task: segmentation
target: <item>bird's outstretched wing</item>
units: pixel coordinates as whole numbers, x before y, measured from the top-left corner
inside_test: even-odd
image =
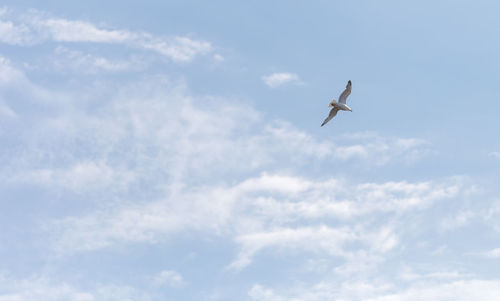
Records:
[[[339,108],[335,107],[333,108],[332,108],[329,114],[329,115],[324,121],[321,125],[322,126],[323,126],[333,118],[334,118],[339,110]]]
[[[351,94],[352,84],[350,80],[349,80],[346,86],[346,88],[339,97],[339,103],[345,104],[346,102],[347,97]]]

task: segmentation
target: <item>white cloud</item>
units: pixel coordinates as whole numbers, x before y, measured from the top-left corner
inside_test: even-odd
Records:
[[[353,157],[370,158],[372,159],[374,165],[382,166],[394,160],[395,157],[404,157],[403,163],[411,163],[416,161],[427,155],[432,154],[433,152],[428,142],[422,139],[414,138],[408,138],[388,137],[372,132],[359,132],[357,133],[351,133],[343,135],[343,139],[347,141],[363,141],[363,144],[354,144],[339,150],[339,156],[346,159]]]
[[[500,159],[500,152],[496,152],[497,151],[493,152],[490,152],[488,155],[494,158],[499,159]]]
[[[55,66],[56,70],[64,72],[68,72],[68,71],[81,73],[98,74],[102,72],[112,72],[135,71],[143,69],[147,66],[146,60],[135,56],[132,56],[125,60],[110,59],[105,57],[92,55],[93,54],[87,54],[77,50],[73,50],[62,46],[58,46],[55,51],[55,56],[50,62],[50,67]]]
[[[500,214],[500,202],[499,200],[495,200],[489,204],[489,208],[485,208],[484,210],[476,210],[477,213],[478,211],[478,216],[481,216],[484,222],[488,225],[492,227],[495,231],[500,232],[500,224],[499,220]]]
[[[282,73],[274,73],[270,75],[265,76],[261,77],[265,84],[271,88],[274,88],[288,84],[294,84],[298,85],[302,84],[297,74],[284,72]]]
[[[426,227],[452,229],[465,225],[482,214],[471,210],[448,213],[449,204],[458,204],[470,186],[460,177],[419,180],[390,179],[390,165],[379,179],[369,180],[358,172],[386,165],[411,164],[432,152],[428,143],[422,139],[386,136],[382,133],[349,133],[329,139],[300,129],[288,122],[272,120],[239,100],[200,96],[189,92],[184,84],[153,76],[131,81],[115,80],[73,83],[71,87],[41,88],[29,80],[28,76],[7,59],[0,58],[0,117],[10,116],[13,122],[2,119],[1,138],[8,142],[0,154],[3,164],[0,179],[7,189],[41,191],[41,195],[28,195],[34,200],[25,200],[25,205],[46,206],[44,199],[53,198],[49,204],[62,212],[44,211],[38,216],[55,220],[35,220],[36,224],[42,223],[42,254],[47,245],[64,255],[64,259],[49,253],[46,269],[64,275],[64,268],[54,266],[84,257],[90,261],[101,256],[81,253],[106,249],[103,254],[119,254],[127,245],[166,243],[181,237],[215,245],[222,241],[226,248],[218,267],[229,266],[234,272],[248,267],[295,256],[297,265],[289,267],[290,275],[275,286],[254,285],[249,294],[253,300],[416,300],[420,294],[429,298],[489,298],[480,294],[499,284],[494,281],[474,280],[473,276],[435,266],[423,272],[415,271],[413,263],[406,273],[398,273],[399,261],[408,258],[432,262],[444,254],[431,253],[433,232],[422,233]],[[83,21],[66,20],[34,13],[38,18],[33,21],[11,18],[1,11],[0,36],[4,44],[25,45],[50,41],[57,42],[56,54],[60,64],[69,70],[85,69],[89,73],[114,72],[140,69],[145,61],[116,59],[100,53],[73,50],[76,43],[94,43],[124,45],[132,49],[148,49],[174,61],[185,62],[204,55],[219,61],[223,59],[209,42],[183,37],[158,37],[147,33],[116,29]],[[75,284],[33,276],[28,279],[0,279],[0,300],[146,300],[134,288],[109,285]],[[179,272],[167,269],[142,278],[154,290],[183,287],[188,283]],[[4,97],[7,90],[23,97],[28,92],[35,109],[15,111],[16,103]],[[271,87],[301,83],[297,74],[271,79]],[[299,270],[302,263],[322,258],[314,272]],[[494,223],[500,210],[492,208],[484,219]],[[499,257],[500,251],[494,249],[480,254],[493,258]],[[288,288],[288,279],[302,279]],[[23,107],[32,104],[15,98]],[[440,246],[449,242],[438,237]],[[202,258],[204,250],[196,250]]]
[[[368,301],[400,301],[427,300],[431,301],[452,300],[463,301],[472,300],[491,301],[496,300],[500,294],[500,281],[494,280],[460,280],[441,284],[427,283],[422,283],[422,285],[415,285],[406,290],[373,298],[365,299]]]
[[[495,259],[500,258],[500,248],[496,248],[485,252],[478,253],[478,255],[481,255],[485,257]]]
[[[152,78],[111,92],[99,92],[105,95],[115,95],[95,110],[87,111],[83,99],[97,98],[87,91],[66,95],[60,107],[55,108],[50,118],[42,118],[34,130],[19,138],[29,141],[31,151],[10,163],[17,176],[9,175],[9,179],[26,181],[30,179],[37,183],[57,184],[61,186],[65,177],[77,172],[79,180],[69,187],[75,188],[87,186],[83,180],[83,166],[87,166],[87,172],[100,169],[99,178],[104,180],[94,182],[134,184],[134,180],[143,181],[147,179],[156,184],[163,180],[157,174],[183,181],[193,170],[197,176],[208,177],[215,172],[257,171],[263,169],[273,169],[280,165],[285,156],[298,165],[311,164],[311,160],[325,160],[339,162],[357,158],[356,164],[380,164],[375,158],[388,158],[383,162],[388,163],[392,160],[406,160],[407,153],[417,151],[420,145],[416,144],[410,149],[398,147],[398,138],[375,139],[362,137],[363,141],[355,141],[356,145],[363,150],[361,158],[357,152],[346,155],[349,144],[336,145],[326,140],[319,140],[285,122],[264,122],[260,114],[250,107],[242,104],[235,105],[224,99],[194,98],[187,94],[184,87],[163,78]],[[25,90],[32,85],[21,72],[5,64],[5,84],[17,77]],[[56,165],[40,165],[39,154],[53,158],[66,158],[67,162]],[[59,97],[45,91],[42,96],[52,102]],[[21,170],[15,166],[16,160],[32,166]],[[119,161],[115,160],[116,153],[125,156]],[[135,152],[124,152],[123,147],[132,148]],[[293,177],[292,182],[284,185],[296,187]],[[64,145],[55,150],[49,145]],[[204,102],[204,107],[197,106],[197,102]],[[74,154],[88,154],[93,156],[78,156]],[[80,143],[76,143],[74,137],[78,137]],[[116,180],[107,180],[108,175]],[[108,89],[114,89],[112,82]],[[78,104],[79,109],[71,108]]]
[[[217,61],[221,62],[225,60],[225,58],[221,55],[216,53],[214,56],[214,59]]]
[[[322,167],[315,170],[313,166],[340,165],[372,167],[376,158],[383,158],[382,164],[411,162],[422,155],[429,146],[425,141],[363,133],[339,137],[335,142],[314,136],[284,121],[268,120],[253,108],[236,100],[191,95],[184,84],[161,77],[149,77],[137,82],[100,83],[102,89],[95,93],[84,88],[68,93],[64,103],[50,103],[50,114],[42,113],[35,119],[20,113],[17,118],[22,122],[28,119],[33,125],[15,135],[16,142],[26,150],[8,160],[2,171],[3,182],[23,187],[34,185],[46,191],[64,195],[64,201],[91,205],[85,213],[62,217],[44,224],[51,248],[63,255],[114,248],[129,244],[152,244],[166,242],[186,233],[200,234],[209,239],[222,239],[233,243],[235,252],[224,264],[237,271],[255,263],[257,258],[282,254],[318,255],[336,263],[330,265],[330,273],[343,277],[368,276],[384,263],[388,255],[404,247],[405,227],[401,227],[401,220],[413,213],[423,210],[442,200],[462,196],[465,186],[459,177],[429,181],[383,181],[369,182],[323,173]],[[185,282],[181,275],[174,271],[166,270],[148,279],[154,284],[176,287]],[[18,76],[17,83],[9,81],[10,75],[2,82],[11,88],[20,89],[19,82],[31,83],[23,73],[6,62],[3,71]],[[46,103],[45,98],[36,98],[42,106]],[[383,214],[384,222],[377,220]]]
[[[461,211],[456,215],[452,217],[444,219],[441,222],[441,228],[444,230],[450,230],[458,228],[463,226],[469,223],[472,219],[476,217],[476,213],[472,211]]]
[[[473,275],[466,275],[462,273],[455,271],[439,271],[439,268],[435,267],[429,267],[428,270],[432,270],[432,272],[419,273],[408,267],[405,267],[402,273],[400,274],[400,278],[406,281],[413,282],[425,280],[426,281],[449,280],[453,280],[465,278],[471,278]]]
[[[145,300],[145,294],[140,294],[130,287],[109,285],[97,285],[90,289],[81,289],[63,281],[55,281],[46,277],[41,277],[37,276],[24,279],[18,279],[1,275],[0,278],[0,301],[36,301],[40,300],[55,301],[69,300],[76,301],[114,300]]]
[[[201,233],[205,236],[228,239],[237,246],[237,254],[226,263],[238,271],[253,262],[256,255],[277,250],[340,258],[341,263],[335,267],[335,272],[351,275],[372,269],[383,262],[383,254],[399,248],[402,238],[395,225],[373,223],[377,213],[387,214],[392,220],[408,212],[425,209],[440,200],[460,195],[464,189],[459,179],[447,179],[431,182],[392,182],[368,183],[331,176],[297,175],[301,167],[327,163],[373,166],[374,158],[384,158],[383,163],[414,161],[414,153],[427,148],[427,144],[421,140],[385,137],[375,134],[357,134],[337,139],[336,143],[313,136],[284,121],[267,120],[250,106],[227,99],[195,96],[188,93],[185,86],[162,77],[150,77],[138,82],[110,86],[94,94],[84,89],[68,94],[63,105],[55,103],[50,115],[34,120],[34,126],[16,137],[21,145],[29,145],[24,153],[10,160],[3,170],[3,178],[12,185],[37,185],[53,191],[73,191],[93,202],[94,196],[112,200],[83,215],[67,216],[45,224],[51,236],[52,247],[62,254],[103,249],[125,244],[165,242],[181,232]],[[105,95],[103,103],[93,102],[90,110],[84,102],[88,99],[100,98]],[[346,223],[342,228],[334,224],[339,221]],[[20,77],[29,82],[20,71]]]
[[[15,25],[11,22],[0,21],[0,42],[13,45],[22,45],[29,44],[31,41],[29,34],[30,31],[28,27],[24,25]]]
[[[56,247],[62,252],[93,250],[127,242],[143,242],[152,243],[168,239],[171,235],[185,231],[200,231],[234,238],[236,244],[240,246],[240,253],[231,266],[237,270],[247,266],[258,251],[272,247],[325,253],[331,255],[350,257],[334,246],[341,247],[343,241],[357,241],[376,254],[387,252],[398,244],[398,235],[391,226],[373,227],[365,224],[370,220],[365,218],[358,221],[358,217],[370,215],[377,212],[402,213],[412,209],[417,210],[430,206],[433,202],[459,195],[462,188],[456,183],[421,183],[413,184],[403,183],[367,184],[356,185],[331,179],[324,182],[315,182],[295,177],[264,174],[258,178],[248,179],[232,187],[208,186],[167,193],[173,196],[153,202],[98,212],[87,216],[66,218],[57,222]],[[347,228],[338,229],[322,225],[326,217],[349,221]],[[290,228],[297,221],[317,224],[313,227]]]
[[[72,166],[66,168],[50,169],[35,169],[21,173],[11,179],[11,181],[20,182],[29,182],[56,188],[57,189],[70,189],[78,192],[99,189],[105,189],[121,187],[125,187],[134,180],[135,175],[132,171],[115,169],[102,162],[87,162],[79,162]]]
[[[176,288],[182,287],[186,285],[186,283],[183,277],[178,272],[171,270],[163,270],[153,278],[153,284],[157,285],[158,286],[162,286],[166,285],[171,287]]]
[[[398,289],[393,285],[382,282],[349,282],[336,285],[334,281],[329,283],[323,282],[313,285],[287,288],[283,289],[283,293],[277,291],[258,284],[254,285],[249,292],[249,296],[254,300],[262,301],[303,300],[313,301],[342,300],[388,301],[402,301],[425,300],[436,301],[449,300],[466,301],[471,300],[492,301],[497,300],[500,290],[500,281],[496,280],[466,279],[459,279],[459,280],[444,282],[435,282],[419,281],[415,282],[407,288]]]
[[[289,253],[306,252],[313,254],[323,254],[335,258],[342,258],[345,262],[334,270],[338,273],[342,273],[345,276],[354,273],[360,273],[367,268],[371,268],[379,262],[379,255],[388,252],[397,245],[398,239],[394,229],[387,227],[377,228],[373,227],[369,228],[358,224],[334,228],[323,225],[311,227],[268,229],[264,232],[246,234],[236,237],[235,241],[241,247],[237,258],[227,268],[238,271],[249,265],[256,254],[266,249],[276,252],[285,251]],[[363,266],[355,266],[361,262]],[[357,248],[351,247],[358,244]]]
[[[210,43],[201,41],[194,40],[187,37],[176,37],[169,40],[152,38],[154,39],[142,39],[137,45],[145,49],[150,49],[155,51],[165,56],[170,58],[175,61],[182,62],[186,62],[190,61],[195,57],[199,55],[204,55],[212,51],[212,47]]]
[[[335,144],[328,140],[323,140],[319,141],[307,133],[296,128],[288,122],[276,121],[267,125],[264,129],[265,136],[260,139],[268,139],[271,146],[271,140],[278,146],[287,144],[290,148],[278,148],[281,152],[293,149],[295,151],[289,155],[294,156],[301,154],[311,157],[317,157],[323,159],[331,159],[332,161],[357,160],[362,160],[362,165],[381,166],[394,162],[410,164],[432,153],[428,142],[422,139],[408,138],[389,137],[374,133],[352,133],[348,135],[343,135],[336,139],[339,143]],[[274,151],[271,147],[270,151]]]
[[[264,173],[260,177],[256,178],[250,178],[237,185],[234,190],[241,194],[247,192],[258,192],[262,191],[267,192],[280,192],[284,194],[292,194],[302,192],[312,187],[313,183],[298,177],[285,176],[275,175],[271,175]]]
[[[5,117],[13,118],[17,117],[17,114],[8,106],[1,101],[0,102],[0,117],[6,118]]]
[[[191,61],[197,57],[211,53],[213,49],[211,43],[204,41],[198,40],[185,36],[163,37],[155,36],[145,32],[138,32],[116,29],[108,29],[103,26],[99,26],[87,21],[75,20],[70,20],[48,16],[48,14],[36,11],[32,11],[29,13],[13,17],[11,13],[0,16],[6,20],[0,21],[0,42],[16,45],[27,46],[48,41],[63,43],[102,43],[127,45],[136,48],[147,50],[152,50],[176,62],[187,62]]]
[[[15,111],[10,108],[11,103],[16,103],[18,104],[23,101],[27,103],[36,104],[43,102],[47,105],[51,103],[61,105],[65,102],[60,101],[66,97],[60,92],[45,88],[34,83],[26,76],[25,72],[8,59],[0,55],[0,88],[0,99],[3,100],[3,106],[6,107],[3,112],[12,117],[19,117]],[[17,98],[13,98],[10,93],[14,92]]]
[[[267,288],[257,284],[253,286],[249,292],[249,296],[254,300],[263,301],[285,301],[288,299],[282,298],[282,297],[275,294],[273,290],[269,289],[265,289]]]
[[[11,62],[7,58],[0,56],[0,85],[4,86],[8,86],[11,87],[20,81],[26,81],[25,76],[22,71],[19,70],[13,66]]]
[[[342,247],[344,243],[357,240],[357,235],[346,228],[337,229],[323,226],[317,227],[303,227],[296,229],[283,229],[269,230],[259,233],[254,233],[242,235],[236,238],[236,242],[241,246],[241,251],[236,260],[232,262],[229,268],[239,270],[251,263],[251,259],[256,253],[265,248],[281,249],[279,248],[308,250],[314,252],[325,252],[332,256],[345,256],[344,252]]]
[[[366,300],[365,298],[385,292],[393,287],[387,284],[374,281],[374,283],[368,283],[360,281],[340,282],[334,281],[324,282],[313,284],[303,284],[284,288],[282,292],[256,283],[250,290],[248,294],[252,300],[261,301],[300,301],[304,300],[313,301],[321,301],[334,300],[338,301],[357,300]]]
[[[39,19],[37,18],[34,24],[37,29],[47,29],[51,36],[55,41],[66,42],[80,42],[111,43],[123,43],[134,39],[135,35],[127,31],[99,29],[94,25],[88,22],[67,20],[54,18],[44,19]]]

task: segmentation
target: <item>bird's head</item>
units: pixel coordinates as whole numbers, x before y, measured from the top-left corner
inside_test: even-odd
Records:
[[[348,87],[352,85],[351,80],[349,80],[347,86],[345,87]]]

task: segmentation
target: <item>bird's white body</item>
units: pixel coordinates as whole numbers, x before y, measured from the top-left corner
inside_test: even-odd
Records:
[[[352,109],[348,106],[346,104],[347,97],[351,94],[352,84],[350,80],[349,80],[346,86],[346,88],[339,97],[339,101],[338,102],[334,99],[332,99],[328,106],[332,108],[328,116],[321,125],[322,126],[323,126],[329,121],[336,116],[339,110],[348,111],[352,112]]]
[[[352,109],[344,103],[340,103],[338,102],[334,99],[333,98],[329,105],[329,107],[335,107],[340,109],[341,110],[348,111],[352,112]]]

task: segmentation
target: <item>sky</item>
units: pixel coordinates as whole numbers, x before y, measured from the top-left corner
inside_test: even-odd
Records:
[[[500,91],[499,3],[492,1],[223,1],[65,1],[3,0],[0,9],[0,268],[0,301],[68,300],[83,301],[118,300],[150,301],[163,300],[330,301],[497,300],[500,295],[500,147],[498,118]],[[341,112],[323,128],[319,126],[329,113],[328,103],[339,96],[349,79],[353,88],[347,102],[353,112]]]

